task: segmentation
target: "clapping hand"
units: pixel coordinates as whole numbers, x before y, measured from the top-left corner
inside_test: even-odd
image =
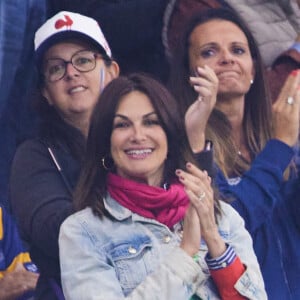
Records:
[[[216,103],[218,87],[218,79],[216,75],[213,70],[207,66],[202,67],[197,67],[196,72],[196,76],[190,77],[190,83],[198,94],[198,96],[195,102],[191,104],[191,105],[186,112],[185,117],[185,124],[187,133],[191,147],[194,152],[198,152],[203,150],[205,138],[205,130],[207,123],[209,117]]]
[[[300,118],[300,70],[294,70],[288,77],[276,101],[273,105],[273,113],[274,133],[274,137],[292,147],[297,143],[298,138],[299,134]]]
[[[192,255],[198,252],[201,239],[201,237],[205,240],[211,257],[218,257],[227,249],[224,242],[219,234],[214,212],[214,194],[211,185],[211,180],[206,171],[202,171],[194,165],[188,162],[186,166],[187,171],[181,170],[177,170],[176,173],[180,181],[184,186],[187,194],[190,200],[190,206],[185,216],[182,241],[181,246],[188,254]]]

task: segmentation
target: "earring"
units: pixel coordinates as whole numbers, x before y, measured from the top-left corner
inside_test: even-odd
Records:
[[[253,84],[254,82],[254,80],[252,78],[250,81],[250,84]]]
[[[101,160],[103,168],[108,171],[113,169],[114,163],[112,159],[112,158],[107,157],[106,159],[105,155]]]

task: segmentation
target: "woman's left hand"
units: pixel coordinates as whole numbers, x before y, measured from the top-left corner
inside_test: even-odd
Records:
[[[297,143],[299,137],[300,119],[300,69],[292,71],[282,88],[277,100],[273,105],[273,117],[274,137],[292,147]]]
[[[213,190],[211,186],[211,178],[208,176],[206,171],[202,171],[194,165],[190,163],[186,163],[187,171],[177,170],[176,173],[180,181],[184,186],[187,194],[191,202],[191,204],[195,209],[199,218],[201,236],[205,241],[208,247],[211,257],[217,257],[221,255],[226,249],[225,244],[218,232],[218,227],[216,223],[214,211],[214,195]]]

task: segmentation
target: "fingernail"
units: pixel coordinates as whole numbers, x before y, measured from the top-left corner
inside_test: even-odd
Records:
[[[197,72],[202,72],[200,71],[205,69],[205,67],[202,67],[198,66],[197,68]]]
[[[299,69],[295,69],[297,70],[293,70],[290,74],[293,76],[297,76],[298,72],[299,74]]]
[[[181,174],[181,170],[176,170],[175,173],[176,175],[180,175]]]
[[[187,165],[186,163],[187,168],[191,168],[192,166],[192,164],[188,162]]]

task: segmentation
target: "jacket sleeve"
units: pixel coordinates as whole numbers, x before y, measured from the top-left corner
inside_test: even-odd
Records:
[[[2,258],[0,262],[0,279],[4,277],[6,272],[10,272],[13,271],[18,263],[22,263],[26,269],[26,265],[35,270],[37,269],[31,261],[30,257],[28,253],[24,248],[18,232],[18,230],[13,218],[11,217],[5,209],[0,206],[0,242]]]
[[[212,179],[215,177],[216,173],[216,169],[213,162],[213,151],[212,149],[210,150],[204,150],[198,153],[194,153],[194,157],[197,162],[199,167],[203,170],[206,170],[208,174]]]
[[[52,161],[45,145],[37,141],[28,141],[21,145],[17,151],[12,165],[10,183],[10,199],[13,211],[17,219],[21,229],[22,237],[41,251],[45,256],[57,259],[59,255],[58,250],[58,237],[60,225],[64,220],[72,212],[72,201],[71,196],[65,186],[60,175]]]
[[[291,219],[296,226],[296,228],[300,234],[300,217],[299,219],[300,213],[300,169],[298,172],[298,176],[289,181],[285,182],[281,190],[282,193],[288,209],[288,213],[291,218]]]
[[[221,172],[217,173],[216,183],[222,194],[227,198],[232,200],[232,205],[240,214],[245,221],[247,229],[252,233],[263,224],[270,215],[280,196],[280,190],[283,179],[283,174],[294,154],[293,149],[278,140],[270,140],[264,149],[256,158],[253,162],[250,169],[244,173],[240,181],[234,185],[230,185]]]
[[[172,299],[185,300],[190,298],[194,292],[198,283],[206,279],[207,275],[202,272],[199,265],[179,247],[175,247],[167,257],[167,260],[162,262],[155,272],[147,276],[141,284],[134,288],[131,294],[124,296],[120,283],[113,266],[107,262],[107,253],[99,250],[97,237],[94,237],[85,230],[83,225],[77,220],[76,214],[69,217],[63,224],[60,231],[59,242],[61,272],[62,284],[64,293],[66,300],[70,299],[75,300],[84,299],[88,300],[115,299],[149,300],[156,299]],[[85,291],[89,291],[88,295]],[[124,271],[126,274],[126,267]]]
[[[229,222],[230,230],[230,236],[229,243],[234,250],[241,261],[245,267],[245,271],[235,284],[234,286],[237,291],[242,295],[248,299],[256,300],[260,300],[267,299],[263,278],[260,269],[257,259],[253,249],[253,244],[252,239],[249,233],[245,228],[245,224],[243,219],[240,216],[231,206],[227,204],[222,202],[222,206],[223,216],[224,220]]]

